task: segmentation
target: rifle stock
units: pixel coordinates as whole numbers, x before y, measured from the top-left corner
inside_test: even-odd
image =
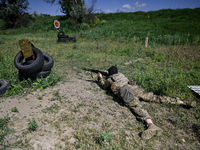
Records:
[[[98,73],[100,73],[104,76],[108,76],[110,75],[106,72],[101,71],[97,70],[91,69],[82,68],[82,70],[88,71],[96,73],[100,72]]]

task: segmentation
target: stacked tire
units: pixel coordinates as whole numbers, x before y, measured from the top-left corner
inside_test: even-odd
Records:
[[[19,76],[25,79],[31,78],[32,79],[40,78],[44,78],[48,76],[51,72],[52,66],[53,68],[54,61],[52,57],[48,54],[40,51],[38,48],[34,47],[32,47],[33,53],[34,53],[34,57],[30,57],[25,59],[24,58],[22,51],[21,51],[15,56],[14,63],[15,67],[19,70]]]
[[[7,93],[6,92],[9,88],[10,82],[8,80],[4,79],[0,79],[0,98],[3,94]]]
[[[62,31],[60,31],[59,30],[58,34],[57,38],[58,36],[58,41],[56,42],[68,42],[66,41],[71,42],[76,42],[76,38],[74,37],[69,37],[68,35],[64,35],[66,34]]]

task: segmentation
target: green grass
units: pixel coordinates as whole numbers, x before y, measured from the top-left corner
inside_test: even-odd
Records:
[[[105,39],[101,38],[97,41],[89,38],[81,38],[77,33],[77,43],[56,43],[57,38],[56,33],[52,31],[52,32],[33,34],[29,35],[28,39],[37,47],[42,51],[51,55],[55,62],[51,75],[44,79],[38,79],[32,86],[30,80],[19,80],[18,72],[13,63],[14,57],[20,50],[18,43],[19,40],[26,36],[26,34],[17,35],[8,37],[14,39],[9,42],[12,46],[8,46],[8,42],[0,45],[1,50],[1,61],[0,66],[3,68],[0,72],[0,78],[7,79],[11,82],[11,89],[6,94],[6,96],[23,93],[27,87],[35,86],[43,89],[48,86],[53,85],[60,80],[58,74],[62,76],[68,72],[64,70],[73,68],[75,66],[79,69],[83,67],[103,70],[108,68],[113,65],[117,65],[120,71],[127,75],[130,80],[135,80],[138,84],[143,86],[147,91],[151,91],[159,95],[164,95],[174,97],[179,97],[182,99],[188,99],[192,100],[195,98],[193,93],[187,87],[187,85],[198,85],[200,81],[199,67],[200,61],[199,46],[195,44],[193,45],[176,45],[162,46],[150,45],[146,48],[142,42],[132,42],[134,38],[125,43],[117,40]],[[135,62],[128,66],[124,66],[124,62],[132,61]],[[134,61],[140,58],[140,61]]]

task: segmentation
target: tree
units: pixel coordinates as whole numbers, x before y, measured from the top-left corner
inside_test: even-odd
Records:
[[[24,26],[28,24],[31,20],[30,14],[29,16],[25,11],[29,8],[28,7],[29,3],[28,0],[1,0],[0,3],[0,19],[2,19],[4,21],[5,25],[6,28],[10,28]]]
[[[89,14],[93,14],[96,10],[95,6],[97,2],[97,0],[91,0],[90,2],[89,0],[90,6],[86,8],[86,9],[88,13]]]
[[[77,9],[75,8],[79,9],[85,6],[85,1],[83,0],[62,0],[61,7],[61,12],[65,14],[69,17],[70,16],[70,12],[74,11],[75,10]]]
[[[71,11],[69,13],[70,17],[80,24],[84,22],[85,18],[85,16],[86,16],[88,12],[87,13],[86,9],[84,5],[72,5],[71,7]]]
[[[46,2],[52,4],[56,4],[60,6],[60,9],[62,13],[67,14],[65,15],[69,18],[70,17],[75,18],[79,21],[78,22],[82,23],[84,17],[91,14],[95,12],[95,5],[97,1],[98,0],[93,0],[89,1],[90,5],[90,6],[86,8],[85,5],[85,0],[43,0]]]
[[[66,14],[66,16],[70,17],[70,13],[72,10],[73,8],[71,7],[76,5],[85,6],[85,0],[43,0],[46,2],[51,4],[55,4],[60,6],[60,11],[65,14]]]

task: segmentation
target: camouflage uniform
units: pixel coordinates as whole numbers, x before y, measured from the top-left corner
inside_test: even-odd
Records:
[[[116,95],[124,101],[126,106],[135,113],[136,113],[137,116],[136,117],[143,122],[147,119],[151,119],[151,118],[147,111],[144,109],[142,107],[139,100],[142,100],[152,102],[161,102],[175,104],[179,104],[180,101],[179,98],[176,98],[176,99],[164,96],[158,96],[149,91],[149,93],[144,91],[143,89],[136,85],[132,85],[128,84],[128,80],[123,74],[119,73],[118,73],[108,77],[106,81],[104,81],[101,77],[100,84],[102,85],[103,89],[109,89],[107,88],[111,87],[111,89],[114,93]],[[115,84],[116,82],[120,84]],[[114,88],[113,86],[114,84]],[[134,92],[134,96],[133,94]]]

